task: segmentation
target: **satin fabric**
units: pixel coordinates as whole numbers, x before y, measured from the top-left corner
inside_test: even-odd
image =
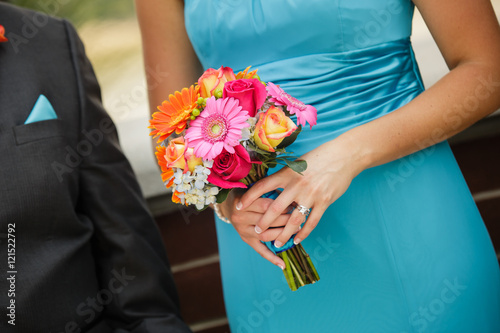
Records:
[[[444,142],[396,161],[366,170],[356,177],[345,194],[328,208],[318,226],[303,243],[313,260],[321,278],[319,283],[290,292],[281,271],[266,261],[242,241],[231,225],[216,221],[225,301],[232,332],[448,332],[500,332],[500,283],[498,263],[487,231],[448,144]],[[389,113],[407,104],[424,90],[410,41],[413,6],[409,0],[384,1],[380,0],[333,1],[319,0],[230,0],[216,1],[186,0],[185,5],[186,27],[193,46],[205,68],[232,67],[236,72],[250,65],[259,70],[260,79],[280,85],[287,93],[318,109],[318,123],[312,130],[307,126],[290,149],[299,156],[353,128]]]

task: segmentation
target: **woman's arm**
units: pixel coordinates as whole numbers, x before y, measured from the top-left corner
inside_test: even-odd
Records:
[[[345,139],[355,143],[359,150],[360,158],[366,161],[366,168],[386,163],[442,141],[456,134],[497,109],[500,104],[500,29],[490,1],[486,0],[414,0],[431,32],[447,64],[451,71],[433,86],[405,106],[386,116],[359,127],[346,135]]]
[[[146,70],[151,113],[157,112],[157,107],[171,94],[193,84],[202,73],[202,68],[188,37],[184,23],[184,0],[136,0],[135,4],[142,35],[144,59]]]
[[[500,29],[489,0],[414,0],[422,14],[451,71],[437,83],[406,105],[389,114],[349,131],[303,156],[309,166],[302,177],[287,168],[259,182],[243,196],[238,207],[243,210],[262,194],[279,187],[284,188],[283,192],[273,203],[256,226],[256,233],[266,230],[279,214],[294,201],[313,209],[304,227],[294,238],[299,242],[308,236],[317,224],[327,207],[343,194],[354,177],[365,169],[392,161],[449,138],[497,109],[500,105]],[[304,221],[304,216],[294,211],[280,236],[276,239],[278,243],[285,243],[291,236],[296,227]]]
[[[187,35],[184,22],[184,2],[180,0],[135,0],[137,14],[141,29],[146,73],[156,72],[156,74],[147,76],[150,109],[152,114],[157,111],[157,107],[175,91],[191,85],[200,77],[203,71]],[[254,230],[255,225],[272,201],[271,199],[258,199],[243,212],[232,220],[234,226],[244,241],[248,243],[260,253],[265,253],[265,257],[276,265],[284,267],[284,262],[273,254],[255,235]],[[288,220],[283,216],[275,221],[272,225],[274,229],[263,233],[262,237],[276,238],[283,229],[278,227],[285,225]],[[242,195],[234,191],[221,206],[221,211],[226,216],[230,216],[228,208],[234,207],[234,202]]]

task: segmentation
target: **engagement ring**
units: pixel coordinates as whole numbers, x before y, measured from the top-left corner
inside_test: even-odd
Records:
[[[296,207],[301,214],[306,216],[309,215],[311,209],[299,204],[298,203]]]

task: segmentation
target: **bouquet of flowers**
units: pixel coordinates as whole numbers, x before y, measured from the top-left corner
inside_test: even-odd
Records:
[[[290,155],[285,149],[296,139],[306,122],[311,126],[316,125],[317,113],[315,108],[299,101],[271,82],[262,82],[257,74],[257,70],[250,71],[250,67],[235,75],[230,67],[222,67],[217,70],[209,69],[205,71],[196,84],[170,95],[158,108],[159,112],[154,113],[150,121],[151,135],[159,138],[156,155],[162,172],[162,179],[167,188],[172,188],[172,201],[184,205],[194,205],[198,210],[202,210],[212,204],[223,202],[231,190],[237,188],[247,188],[267,175],[268,169],[280,164],[286,166],[299,173],[307,169],[306,162]],[[298,287],[318,281],[319,277],[309,257],[301,245],[293,245],[293,239],[281,248],[276,248],[272,243],[268,246],[285,261],[286,267],[284,273],[291,289],[295,291]],[[297,124],[292,121],[291,114],[296,116]]]

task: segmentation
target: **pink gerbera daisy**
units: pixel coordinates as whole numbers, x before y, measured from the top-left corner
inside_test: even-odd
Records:
[[[225,149],[230,153],[235,153],[234,146],[238,145],[242,135],[242,128],[250,126],[246,121],[249,117],[248,112],[243,110],[236,99],[232,98],[222,98],[218,99],[212,97],[207,100],[205,108],[199,116],[191,122],[185,136],[189,143],[189,147],[193,147],[195,155],[206,160],[212,160],[216,157]]]
[[[310,124],[310,128],[317,123],[317,109],[310,105],[307,105],[293,97],[288,94],[278,86],[269,81],[266,88],[271,97],[269,101],[274,103],[277,105],[284,105],[291,114],[295,114],[297,118],[297,122],[304,127],[306,125],[306,121]]]

